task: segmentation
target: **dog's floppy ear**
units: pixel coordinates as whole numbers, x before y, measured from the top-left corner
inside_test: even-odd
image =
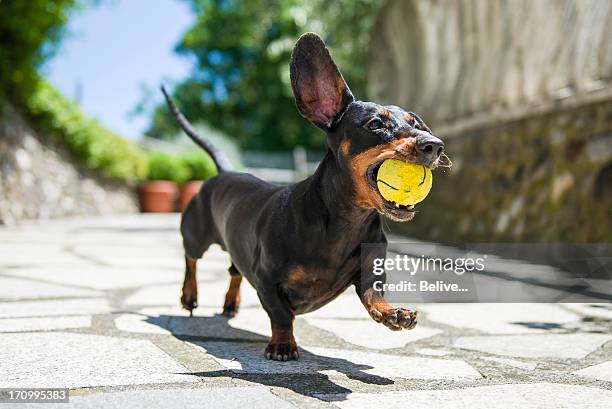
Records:
[[[352,94],[331,57],[322,39],[316,33],[306,33],[299,38],[293,50],[290,65],[290,71],[291,83],[297,107],[301,115],[323,129],[329,129],[354,99]]]

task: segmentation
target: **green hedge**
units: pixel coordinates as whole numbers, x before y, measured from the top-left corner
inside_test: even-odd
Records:
[[[148,165],[149,167],[148,180],[169,180],[181,184],[191,180],[205,180],[215,175],[217,171],[215,166],[209,156],[198,152],[188,153],[182,156],[177,156],[159,152],[151,152],[148,156]]]
[[[86,117],[77,105],[67,100],[51,85],[42,81],[36,90],[26,103],[26,110],[35,127],[48,134],[56,141],[66,146],[72,154],[89,168],[100,172],[108,177],[131,181],[144,180],[170,180],[180,184],[193,180],[206,180],[216,174],[216,167],[208,155],[198,152],[193,152],[182,155],[171,155],[159,152],[144,152],[133,142],[125,139],[103,127],[98,121]]]
[[[217,174],[217,170],[216,166],[212,160],[208,155],[201,152],[191,152],[183,155],[181,158],[181,163],[186,169],[188,173],[188,180],[206,180]]]
[[[126,180],[139,180],[147,177],[148,171],[148,163],[145,155],[136,144],[127,140],[103,127],[98,121],[86,117],[77,105],[64,98],[56,89],[46,82],[41,81],[38,87],[26,102],[26,108],[30,118],[39,129],[50,134],[57,141],[65,145],[75,157],[81,160],[87,167],[100,172],[106,176]]]
[[[65,32],[65,26],[73,12],[77,11],[85,6],[85,2],[78,0],[28,0],[24,1],[14,0],[0,0],[0,105],[7,101],[19,106],[35,92],[39,82],[38,68],[53,55]]]
[[[204,180],[215,174],[216,170],[210,158],[202,154],[192,154],[172,156],[153,153],[147,154],[134,143],[108,130],[97,121],[86,116],[77,105],[64,98],[61,93],[39,76],[37,70],[52,54],[64,33],[64,27],[72,12],[90,4],[76,0],[36,0],[22,1],[0,0],[0,78],[0,109],[7,102],[26,114],[33,127],[46,137],[67,147],[73,156],[91,169],[108,177],[131,181],[163,178],[182,183],[188,180]]]

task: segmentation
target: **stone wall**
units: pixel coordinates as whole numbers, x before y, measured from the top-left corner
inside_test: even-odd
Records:
[[[92,171],[85,169],[73,160],[67,151],[44,140],[12,109],[6,108],[0,118],[0,224],[12,224],[23,219],[44,219],[67,216],[138,212],[138,204],[134,189],[124,183],[99,177]]]
[[[371,34],[372,57],[369,72],[370,96],[377,101],[396,104],[420,114],[447,144],[447,152],[455,164],[451,171],[435,171],[433,189],[413,222],[395,227],[400,231],[421,238],[445,241],[612,241],[612,41],[612,3],[604,0],[477,1],[388,0],[384,5]]]
[[[447,150],[454,162],[452,170],[438,170],[434,172],[434,182],[431,194],[418,208],[419,213],[413,222],[396,227],[399,231],[424,238],[445,241],[463,240],[472,242],[495,241],[518,241],[527,242],[550,241],[587,242],[612,241],[612,100],[550,112],[510,122],[461,130],[461,134],[445,134]]]
[[[597,93],[607,87],[612,74],[612,3],[608,0],[387,0],[383,6],[371,34],[371,64],[369,68],[369,94],[374,99],[392,102],[418,112],[426,113],[429,122],[434,125],[477,115],[504,112],[509,109],[532,107],[544,102]]]

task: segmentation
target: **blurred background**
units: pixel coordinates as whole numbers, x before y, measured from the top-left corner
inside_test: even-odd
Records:
[[[606,0],[477,1],[393,0],[268,0],[247,2],[227,0],[84,0],[32,1],[0,0],[0,224],[78,215],[178,210],[215,170],[210,160],[182,135],[163,104],[158,87],[162,82],[171,90],[180,108],[202,133],[229,154],[236,166],[279,184],[291,183],[310,174],[325,151],[322,133],[297,114],[289,81],[288,61],[293,44],[302,32],[315,31],[324,37],[356,98],[397,105],[420,114],[445,143],[454,165],[450,171],[436,171],[433,191],[411,224],[390,226],[395,232],[434,241],[583,242],[612,242],[612,3]]]

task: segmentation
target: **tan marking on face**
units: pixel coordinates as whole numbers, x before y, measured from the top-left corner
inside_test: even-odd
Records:
[[[415,119],[414,118],[412,115],[408,114],[407,113],[404,117],[405,121],[410,122],[411,122]]]
[[[391,118],[392,115],[390,111],[386,110],[384,110],[384,111],[380,113],[380,115],[382,118],[387,119]]]
[[[340,150],[343,156],[347,158],[348,158],[350,150],[350,141],[347,139],[345,139],[341,141],[340,146]]]
[[[378,192],[368,182],[366,174],[368,170],[372,165],[387,159],[395,157],[399,159],[411,162],[415,162],[416,158],[414,138],[405,138],[403,139],[395,140],[391,143],[377,146],[360,153],[352,158],[348,158],[351,171],[351,176],[354,183],[356,194],[356,205],[365,209],[375,209],[382,213],[384,207],[383,200]]]

